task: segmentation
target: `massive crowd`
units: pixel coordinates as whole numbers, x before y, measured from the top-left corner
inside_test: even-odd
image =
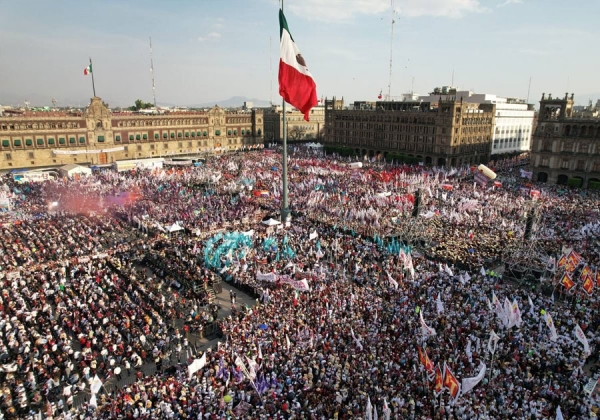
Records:
[[[2,294],[0,298],[0,401],[3,418],[123,418],[374,419],[555,419],[559,406],[566,419],[586,419],[599,407],[584,387],[592,379],[600,345],[598,291],[584,292],[580,273],[590,269],[597,288],[600,242],[599,195],[521,180],[515,159],[497,163],[502,184],[475,185],[469,168],[443,169],[365,161],[363,168],[351,168],[349,160],[298,147],[290,156],[290,203],[293,217],[289,225],[262,223],[277,214],[281,204],[281,155],[272,151],[212,157],[201,167],[118,173],[108,170],[89,177],[15,185],[8,175],[3,182],[10,188],[11,208],[0,215],[3,227],[0,245]],[[190,354],[189,362],[162,369],[163,362],[188,348],[187,336],[176,325],[200,327],[215,320],[219,313],[209,305],[206,286],[215,275],[260,298],[255,306],[236,311],[218,322],[224,339],[205,354]],[[542,281],[527,289],[490,272],[517,254],[524,265],[543,266]],[[574,287],[568,291],[560,282],[564,268],[559,262],[563,254],[574,255]],[[453,379],[478,378],[473,389],[451,395]],[[132,384],[108,390],[97,385],[136,373]],[[144,376],[140,368],[150,362],[158,366],[155,375]],[[578,325],[588,341],[589,353],[573,332]],[[528,219],[532,225],[532,240],[523,241]],[[74,395],[86,395],[84,404],[75,404]]]

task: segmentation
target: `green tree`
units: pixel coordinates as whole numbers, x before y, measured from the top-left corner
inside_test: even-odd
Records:
[[[141,109],[148,109],[153,107],[153,104],[151,103],[146,103],[141,100],[142,99],[137,99],[134,104],[136,105],[129,107],[129,110],[134,111],[138,111]]]

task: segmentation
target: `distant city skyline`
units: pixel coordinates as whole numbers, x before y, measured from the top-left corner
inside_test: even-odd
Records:
[[[28,99],[32,106],[51,106],[54,98],[59,106],[85,106],[92,95],[90,76],[84,76],[83,71],[92,56],[97,94],[112,106],[130,106],[137,99],[152,103],[149,40],[152,36],[157,103],[184,106],[222,101],[236,96],[280,103],[277,79],[279,56],[279,26],[277,15],[280,2],[276,0],[168,1],[147,0],[87,2],[30,0],[26,2],[0,2],[0,105],[18,105]],[[542,93],[564,96],[564,92],[575,93],[576,103],[582,105],[600,97],[595,69],[600,68],[600,57],[591,49],[600,32],[595,22],[600,13],[600,1],[572,3],[552,0],[394,0],[393,76],[391,83],[391,97],[397,98],[410,91],[423,95],[438,86],[453,85],[460,89],[526,99],[531,78],[529,102],[537,105]],[[290,30],[316,80],[318,97],[344,97],[346,104],[356,100],[376,100],[380,92],[387,93],[389,80],[391,0],[285,0],[285,10]]]

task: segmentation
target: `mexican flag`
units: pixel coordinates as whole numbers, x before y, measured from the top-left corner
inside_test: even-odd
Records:
[[[310,109],[318,104],[316,89],[316,85],[306,65],[306,63],[294,41],[290,33],[283,11],[281,8],[279,12],[280,28],[280,59],[278,79],[279,79],[279,92],[285,101],[300,110],[304,115],[304,119],[308,122]]]
[[[92,73],[92,64],[90,63],[88,67],[85,68],[83,72],[84,72],[84,75],[87,75]]]

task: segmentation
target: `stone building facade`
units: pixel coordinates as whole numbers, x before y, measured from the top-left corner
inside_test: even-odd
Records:
[[[0,117],[0,170],[23,168],[62,166],[70,163],[97,165],[113,163],[117,160],[215,153],[246,148],[253,148],[263,144],[264,123],[262,110],[242,111],[228,111],[216,106],[206,112],[179,112],[160,115],[151,115],[132,113],[113,113],[98,97],[94,97],[83,113],[35,112]]]
[[[298,110],[286,110],[288,130],[288,141],[303,140],[309,140],[320,141],[324,130],[325,120],[325,110],[323,106],[316,106],[310,110],[309,122],[304,120],[304,115]],[[281,106],[273,106],[264,110],[264,138],[266,142],[281,142],[283,138],[283,115]]]
[[[325,144],[349,147],[361,155],[378,156],[393,153],[417,159],[427,165],[450,166],[470,165],[489,162],[492,150],[492,140],[496,105],[471,103],[453,100],[440,100],[434,103],[413,101],[396,102],[392,101],[364,102],[355,102],[351,109],[345,109],[342,101],[334,99],[325,101]]]
[[[531,163],[533,172],[532,179],[536,181],[562,185],[567,185],[570,179],[574,179],[575,183],[585,188],[589,186],[589,181],[600,182],[600,117],[597,112],[574,112],[574,95],[565,94],[562,98],[543,94],[540,103],[540,110],[538,116],[538,123],[532,140]]]

